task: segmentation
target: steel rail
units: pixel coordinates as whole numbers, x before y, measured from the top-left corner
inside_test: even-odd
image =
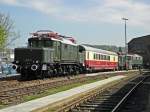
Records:
[[[121,108],[126,102],[129,98],[135,91],[143,82],[143,81],[149,77],[150,76],[145,76],[147,77],[143,77],[145,78],[143,79],[139,82],[126,94],[120,101],[113,109],[111,112],[119,112],[119,111]]]
[[[107,90],[109,89],[107,88],[111,88],[117,86],[119,82],[123,82],[121,81],[116,82],[111,84],[109,84],[104,87],[100,89],[97,89],[84,95],[85,96],[80,95],[82,96],[78,96],[80,97],[75,100],[73,100],[73,101],[63,105],[64,106],[60,108],[60,106],[58,110],[55,111],[60,112],[65,111],[63,112],[68,111],[72,111],[72,109],[77,107],[81,104],[89,100],[89,99],[93,99],[94,98],[98,95],[99,95],[103,92]],[[136,78],[132,79],[131,77],[128,79],[123,80],[125,81],[130,80],[131,81],[135,79]]]

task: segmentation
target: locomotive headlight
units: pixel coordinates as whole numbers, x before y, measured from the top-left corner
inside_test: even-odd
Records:
[[[15,71],[18,67],[17,65],[12,65],[12,67]]]
[[[19,62],[17,59],[16,63],[18,64]]]
[[[38,65],[33,64],[31,67],[31,70],[36,71],[38,69]]]
[[[39,61],[37,59],[35,63],[39,63]]]

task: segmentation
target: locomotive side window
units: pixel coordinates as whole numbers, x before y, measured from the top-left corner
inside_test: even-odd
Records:
[[[43,47],[44,45],[42,44],[45,44],[41,41],[38,41],[38,46],[36,47]]]
[[[64,49],[67,49],[68,45],[66,44],[64,44]]]

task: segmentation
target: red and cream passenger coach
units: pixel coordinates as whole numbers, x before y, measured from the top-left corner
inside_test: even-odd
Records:
[[[118,69],[118,57],[117,53],[109,51],[96,48],[91,47],[84,45],[80,45],[80,52],[84,53],[84,61],[83,65],[85,66],[87,70],[114,70]]]

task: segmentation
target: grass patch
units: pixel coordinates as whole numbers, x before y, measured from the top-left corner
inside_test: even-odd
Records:
[[[81,86],[85,84],[92,83],[100,80],[102,80],[98,78],[96,79],[90,79],[82,83],[80,82],[67,85],[66,85],[59,87],[54,88],[46,90],[43,92],[39,94],[27,96],[24,96],[23,99],[25,102],[28,101],[32,100],[46,96],[54,94],[60,92],[71,89],[75,87]]]
[[[0,104],[0,109],[2,109],[8,106],[9,105],[6,105]]]

